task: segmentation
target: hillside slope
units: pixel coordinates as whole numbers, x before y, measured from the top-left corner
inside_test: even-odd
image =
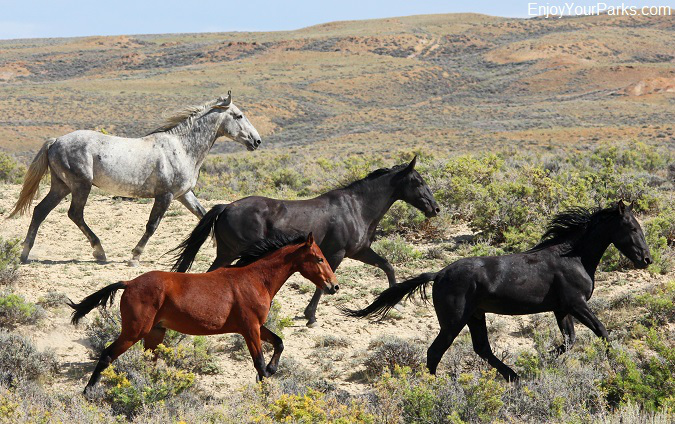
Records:
[[[49,136],[56,136],[80,128],[102,128],[120,135],[142,135],[155,127],[163,114],[186,105],[203,102],[232,89],[235,102],[242,107],[263,137],[265,149],[299,145],[342,152],[388,152],[400,148],[432,147],[447,150],[473,150],[495,145],[560,146],[581,147],[596,140],[646,138],[672,142],[675,116],[674,20],[670,17],[585,17],[561,19],[511,19],[469,14],[429,15],[354,22],[336,22],[288,32],[149,35],[0,41],[0,149],[29,156]],[[216,145],[219,151],[240,149],[224,143]]]

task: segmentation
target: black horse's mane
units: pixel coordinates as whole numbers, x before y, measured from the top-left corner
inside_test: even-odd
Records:
[[[275,235],[259,241],[252,245],[242,252],[234,266],[238,267],[247,265],[252,263],[272,252],[277,250],[285,246],[303,243],[307,240],[307,237],[299,234],[290,235],[281,233]]]
[[[590,228],[599,222],[616,213],[616,206],[605,208],[589,208],[577,207],[571,208],[556,215],[550,220],[545,233],[542,236],[539,243],[526,252],[533,252],[554,245],[560,244],[566,242],[572,242],[572,249],[574,249],[574,242]]]
[[[340,188],[345,189],[351,188],[363,182],[372,180],[386,174],[393,172],[401,171],[409,165],[406,164],[399,164],[401,165],[396,165],[390,168],[382,168],[375,170],[371,172],[365,177],[361,179],[351,182],[346,183]]]

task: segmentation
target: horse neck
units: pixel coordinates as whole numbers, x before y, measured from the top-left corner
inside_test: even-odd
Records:
[[[180,139],[186,152],[194,161],[198,169],[205,159],[208,153],[218,137],[218,131],[221,121],[220,114],[216,113],[208,113],[203,116],[196,119],[186,131],[180,131],[176,132],[176,136]]]
[[[294,261],[290,260],[289,255],[295,251],[297,246],[285,246],[272,253],[267,256],[256,261],[249,265],[250,268],[262,276],[263,284],[269,292],[271,298],[273,298],[290,276],[297,271],[297,267]]]
[[[604,253],[611,243],[610,235],[611,229],[607,227],[607,223],[599,223],[586,231],[575,244],[575,249],[578,253],[583,265],[590,277],[594,280],[595,272]]]
[[[369,222],[379,222],[387,212],[395,201],[399,200],[398,191],[396,187],[391,184],[393,175],[384,175],[371,180],[364,180],[349,188],[351,194],[358,198],[363,206],[361,209],[364,221]]]

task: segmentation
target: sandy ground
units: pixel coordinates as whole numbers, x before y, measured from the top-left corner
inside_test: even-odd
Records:
[[[84,218],[101,240],[108,257],[106,265],[94,262],[89,244],[81,232],[66,216],[69,197],[51,213],[41,227],[28,264],[21,266],[21,278],[15,290],[30,301],[36,301],[50,291],[62,292],[76,301],[110,283],[133,278],[144,272],[157,269],[168,270],[170,259],[162,255],[179,243],[197,223],[197,219],[177,202],[173,204],[154,236],[150,239],[140,267],[132,268],[126,265],[133,248],[141,236],[151,208],[151,202],[117,200],[96,191],[90,196]],[[284,331],[284,356],[320,373],[343,389],[353,393],[361,392],[367,387],[357,377],[370,341],[385,334],[415,340],[427,347],[437,333],[438,325],[432,308],[408,303],[397,317],[378,324],[344,317],[339,314],[336,305],[346,301],[351,306],[364,306],[373,299],[373,293],[386,288],[386,278],[378,269],[347,259],[337,271],[342,286],[337,296],[324,296],[318,310],[319,328],[306,328],[302,312],[313,292],[310,282],[295,274],[277,295],[284,316],[292,317],[295,323]],[[76,328],[69,323],[70,309],[64,306],[48,310],[48,318],[36,326],[23,327],[18,330],[31,337],[41,349],[50,349],[56,353],[61,364],[60,373],[54,384],[66,391],[79,392],[88,379],[94,363],[89,357],[83,324]],[[218,352],[221,373],[213,376],[199,376],[200,383],[215,395],[221,391],[254,381],[255,371],[249,359],[235,359],[227,352],[233,343],[232,336],[212,336],[215,342],[223,345],[225,352]],[[497,352],[532,348],[532,339],[519,336],[518,329],[525,318],[489,316],[487,324],[497,330],[491,336],[492,348]],[[21,187],[14,185],[0,185],[0,237],[23,239],[30,220],[28,216],[5,220]],[[648,274],[639,271],[620,274],[624,282],[613,290],[602,282],[598,283],[597,296],[609,298],[626,291],[642,291]],[[315,344],[322,336],[337,336],[348,342],[348,346],[318,351]],[[198,255],[194,270],[202,271],[207,268],[216,252],[209,242]],[[456,227],[454,233],[468,233],[467,227]],[[204,203],[205,208],[231,199]],[[577,326],[578,334],[588,331]],[[619,276],[608,276],[610,280],[618,280]],[[551,314],[546,314],[546,319],[553,321]],[[416,246],[422,251],[426,246]],[[399,279],[411,275],[399,275]]]

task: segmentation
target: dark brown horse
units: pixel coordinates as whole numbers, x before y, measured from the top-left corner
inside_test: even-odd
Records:
[[[494,355],[489,345],[485,314],[490,313],[509,315],[531,314],[550,311],[554,313],[565,341],[554,353],[561,354],[575,342],[574,318],[592,330],[597,336],[607,340],[608,334],[604,326],[590,309],[587,303],[593,293],[596,269],[603,254],[610,244],[614,245],[639,268],[646,268],[652,261],[641,227],[632,213],[632,204],[628,207],[621,202],[615,206],[595,211],[578,208],[557,215],[551,222],[540,243],[526,252],[494,257],[476,257],[460,259],[436,273],[425,273],[386,290],[378,296],[372,304],[361,310],[343,310],[347,315],[356,317],[383,316],[398,302],[419,292],[426,298],[425,287],[433,281],[433,301],[440,327],[440,333],[429,348],[427,354],[427,367],[433,375],[442,357],[464,326],[468,324],[475,352],[497,370],[506,380],[518,380],[518,375]]]
[[[379,268],[385,272],[390,287],[396,284],[394,269],[387,260],[371,249],[377,225],[395,201],[401,200],[417,208],[428,217],[434,217],[441,211],[423,177],[415,169],[416,157],[410,163],[376,170],[363,179],[354,182],[345,187],[330,191],[313,199],[294,201],[279,200],[255,196],[245,198],[226,205],[216,205],[204,216],[188,238],[175,249],[178,253],[174,271],[187,272],[202,244],[214,233],[217,246],[217,256],[209,270],[229,264],[243,251],[256,242],[278,233],[288,234],[313,232],[332,269],[336,271],[345,256]],[[310,327],[316,324],[316,310],[322,292],[318,288],[304,312]]]
[[[258,244],[243,254],[236,265],[201,274],[189,274],[153,271],[144,274],[130,281],[112,284],[87,297],[80,304],[68,303],[74,310],[72,320],[73,325],[97,306],[105,307],[118,289],[124,289],[120,305],[122,326],[120,335],[114,342],[102,351],[99,361],[86,387],[85,392],[99,380],[100,374],[113,361],[142,338],[146,349],[153,350],[162,342],[167,328],[187,334],[202,335],[229,333],[239,333],[244,337],[260,379],[270,376],[276,372],[283,345],[282,340],[263,325],[268,315],[273,297],[292,274],[299,272],[322,290],[332,294],[338,290],[335,276],[311,234],[292,241],[286,237],[270,239]],[[269,364],[265,366],[261,343],[261,339],[274,345],[274,352]]]

